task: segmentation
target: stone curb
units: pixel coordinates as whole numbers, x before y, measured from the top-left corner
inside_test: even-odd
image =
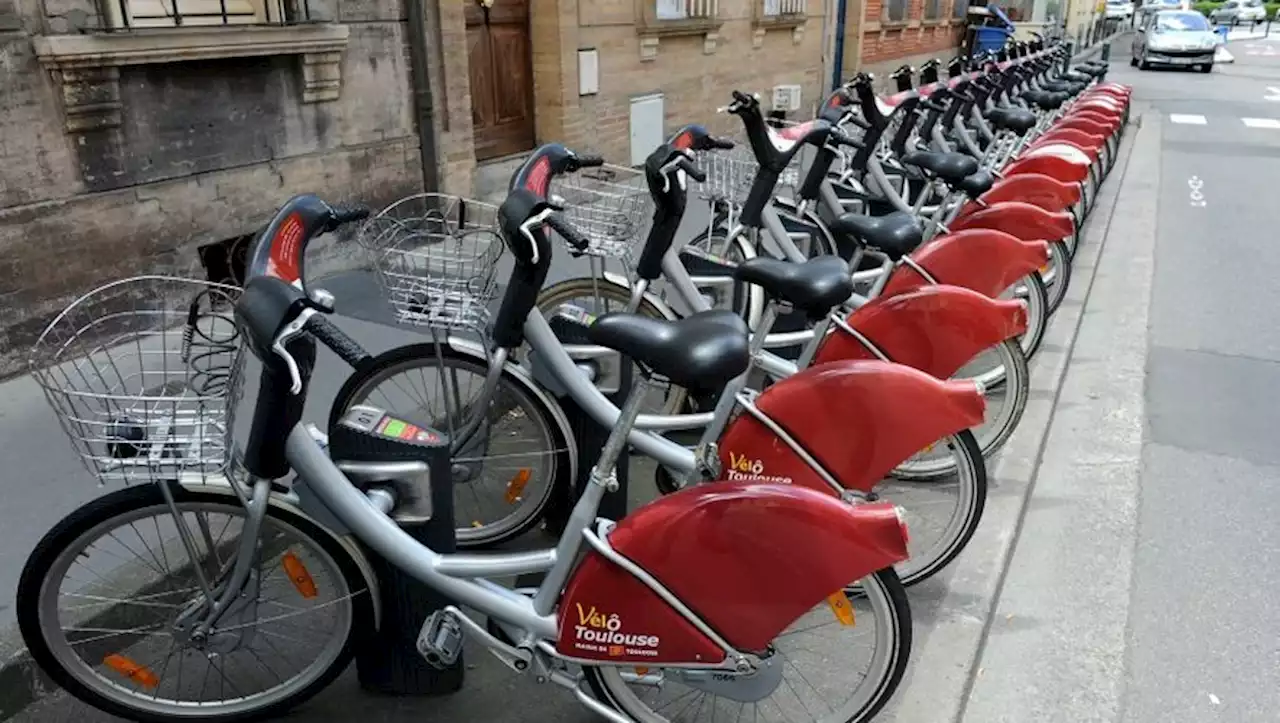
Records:
[[[1072,283],[1045,336],[1041,350],[1031,365],[1031,399],[1015,433],[989,468],[990,489],[982,523],[965,550],[945,573],[909,590],[915,624],[915,642],[912,665],[893,704],[877,718],[891,723],[955,723],[960,720],[973,682],[980,672],[977,666],[998,600],[998,592],[1012,555],[1017,533],[1026,509],[1072,351],[1078,337],[1085,305],[1095,281],[1097,262],[1113,220],[1120,189],[1124,181],[1138,128],[1131,127],[1122,142],[1120,156],[1101,190],[1085,225],[1082,243],[1074,259]]]

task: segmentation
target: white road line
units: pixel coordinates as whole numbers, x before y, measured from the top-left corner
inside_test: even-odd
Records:
[[[1177,114],[1170,114],[1168,118],[1170,122],[1178,124],[1203,125],[1207,123],[1205,116],[1201,115]]]
[[[1272,86],[1267,86],[1267,93],[1264,97],[1265,100],[1270,101],[1280,101],[1280,88]]]
[[[1242,118],[1243,123],[1249,128],[1268,129],[1280,129],[1280,120],[1269,118]]]

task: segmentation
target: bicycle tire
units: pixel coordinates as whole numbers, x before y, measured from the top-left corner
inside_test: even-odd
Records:
[[[157,483],[127,487],[98,498],[79,508],[57,523],[39,542],[25,564],[18,583],[16,613],[20,632],[33,659],[55,683],[81,701],[107,713],[143,723],[173,723],[177,721],[200,721],[204,723],[247,723],[276,717],[296,707],[320,692],[343,672],[354,654],[354,645],[372,629],[374,609],[360,566],[334,536],[312,521],[287,509],[269,504],[265,515],[278,523],[282,522],[315,544],[335,562],[351,595],[352,614],[341,652],[323,671],[304,687],[282,699],[258,709],[220,715],[210,713],[208,709],[192,707],[190,716],[157,713],[125,705],[96,691],[65,667],[57,658],[44,635],[41,605],[48,574],[54,570],[59,556],[88,533],[112,520],[149,507],[169,508]],[[188,489],[174,482],[167,482],[176,504],[193,503],[220,504],[243,511],[243,506],[234,495]]]
[[[975,533],[982,519],[988,494],[988,480],[986,464],[980,448],[971,430],[964,430],[946,439],[960,450],[960,456],[968,462],[970,469],[964,479],[972,480],[973,488],[969,496],[969,503],[961,512],[960,520],[949,540],[939,542],[940,552],[931,555],[930,559],[920,562],[915,556],[894,567],[904,586],[911,587],[928,579],[947,567],[965,548]],[[909,514],[911,510],[908,505],[897,502]],[[886,498],[889,502],[896,502],[890,493]],[[919,567],[913,566],[913,561],[919,563]]]
[[[1054,265],[1053,269],[1054,278],[1052,283],[1046,283],[1048,313],[1052,316],[1060,306],[1066,295],[1072,276],[1072,268],[1070,252],[1068,244],[1065,239],[1050,243],[1050,251],[1053,256]]]
[[[1004,414],[994,434],[984,435],[978,441],[978,433],[974,435],[984,458],[990,458],[1003,447],[1016,429],[1024,413],[1030,397],[1030,373],[1027,361],[1020,345],[1015,339],[1007,339],[999,344],[1005,358],[1005,372],[998,385],[991,385],[987,389],[1004,389],[1007,395],[1012,394],[1012,403],[1007,407],[1008,413]],[[893,469],[892,476],[906,480],[925,482],[942,478],[953,473],[954,467],[914,469],[905,463]]]
[[[913,636],[911,611],[904,586],[890,567],[869,575],[858,582],[861,588],[873,587],[887,605],[892,640],[890,645],[888,665],[872,684],[867,698],[854,713],[846,718],[842,715],[824,723],[865,723],[873,719],[894,695],[904,676],[910,657]],[[659,715],[633,695],[621,677],[617,666],[583,666],[588,684],[598,699],[640,723],[660,723],[668,719]],[[703,723],[700,719],[681,717],[688,723]],[[703,706],[699,705],[692,715],[700,713]],[[716,719],[713,706],[712,720]]]
[[[524,534],[542,521],[557,489],[572,489],[570,447],[573,442],[557,422],[557,416],[538,395],[527,391],[524,383],[512,377],[512,373],[504,369],[491,400],[504,390],[512,394],[524,409],[533,411],[538,417],[538,423],[550,436],[552,449],[546,453],[553,466],[540,493],[534,497],[532,506],[515,522],[490,529],[485,526],[465,526],[463,520],[456,520],[457,544],[460,549],[483,549],[503,544]],[[383,352],[365,363],[346,380],[336,396],[330,410],[329,425],[331,429],[349,408],[366,397],[374,380],[388,375],[390,370],[422,367],[435,366],[441,358],[446,364],[469,368],[472,373],[483,374],[487,367],[483,360],[458,351],[446,344],[412,344]],[[462,486],[455,485],[455,502]]]
[[[1025,356],[1028,361],[1032,360],[1042,344],[1050,318],[1048,307],[1048,293],[1039,271],[1034,271],[1015,282],[1014,288],[1025,286],[1027,295],[1026,299],[1028,310],[1028,329],[1019,338]]]

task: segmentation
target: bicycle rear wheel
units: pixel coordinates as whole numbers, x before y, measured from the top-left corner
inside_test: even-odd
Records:
[[[366,363],[346,381],[333,402],[329,423],[331,427],[354,405],[371,404],[418,423],[439,429],[450,435],[458,547],[466,548],[489,547],[516,538],[540,522],[558,484],[570,485],[570,440],[547,404],[504,369],[494,390],[484,397],[484,382],[489,369],[486,361],[457,351],[446,344],[417,344],[388,350]]]
[[[205,636],[192,635],[186,620],[198,620],[206,600],[203,585],[225,580],[235,559],[246,510],[235,495],[191,490],[169,483],[175,506],[171,508],[157,485],[134,486],[106,495],[76,510],[44,536],[26,563],[17,588],[17,622],[33,658],[54,681],[81,701],[114,715],[148,723],[180,721],[239,723],[278,716],[319,692],[343,671],[353,652],[354,632],[372,623],[373,609],[359,566],[337,539],[300,515],[269,505],[259,537],[258,559],[241,594]],[[174,508],[193,535],[191,549],[181,542]]]
[[[731,676],[686,668],[661,668],[638,669],[618,666],[585,666],[586,678],[598,698],[640,723],[711,723],[716,720],[761,723],[792,723],[797,720],[811,720],[823,723],[861,723],[871,720],[892,696],[904,675],[910,654],[912,634],[910,610],[903,587],[892,570],[885,569],[856,582],[858,594],[849,598],[853,614],[842,621],[835,616],[825,600],[782,632],[761,656],[777,670],[777,679],[769,680],[766,672],[744,677],[740,682],[723,680]]]

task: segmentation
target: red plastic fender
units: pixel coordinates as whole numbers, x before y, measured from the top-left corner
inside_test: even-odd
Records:
[[[1121,118],[1103,113],[1092,109],[1083,109],[1078,111],[1073,111],[1063,118],[1064,122],[1068,122],[1074,119],[1083,119],[1104,126],[1110,127],[1113,130],[1118,129],[1122,122]]]
[[[1091,135],[1082,131],[1071,129],[1060,129],[1056,128],[1047,132],[1030,145],[1028,149],[1034,149],[1054,144],[1065,144],[1075,147],[1084,153],[1091,163],[1096,163],[1099,149],[1105,142],[1105,138]]]
[[[726,482],[692,486],[643,506],[621,520],[606,538],[612,549],[647,571],[738,651],[763,652],[785,628],[843,586],[907,558],[906,532],[893,505],[885,503],[852,506],[830,495],[795,486]],[[635,577],[591,549],[568,582],[559,610],[558,652],[572,658],[638,665],[689,663],[713,665],[725,659],[724,652]]]
[[[1025,332],[1027,327],[1026,306],[1021,300],[996,300],[974,291],[956,286],[942,284],[921,287],[898,295],[876,297],[850,314],[846,322],[892,361],[913,367],[940,379],[950,378],[965,364],[982,351]],[[875,353],[856,338],[838,328],[823,341],[814,359],[815,364],[845,359],[875,359]]]
[[[1125,103],[1131,96],[1131,89],[1123,89],[1105,85],[1100,85],[1086,92],[1084,97],[1103,96],[1108,96]]]
[[[1105,100],[1093,98],[1080,101],[1072,107],[1072,111],[1079,110],[1090,110],[1114,117],[1119,117],[1123,115],[1123,107],[1111,100]]]
[[[1047,156],[1059,156],[1086,168],[1090,165],[1090,160],[1084,151],[1068,142],[1052,142],[1041,145],[1035,145],[1021,154],[1020,158]]]
[[[1118,127],[1118,123],[1113,123],[1094,116],[1082,114],[1074,114],[1066,117],[1054,126],[1054,130],[1060,129],[1067,130],[1079,130],[1104,139],[1112,135]]]
[[[993,298],[997,297],[1019,279],[1044,266],[1050,258],[1049,245],[1042,241],[1023,241],[1010,234],[995,229],[974,228],[943,235],[924,245],[911,254],[911,258],[940,283],[964,287]],[[882,294],[887,296],[903,293],[930,283],[909,266],[902,264],[895,268]]]
[[[970,381],[943,381],[910,366],[881,361],[843,360],[808,368],[769,387],[754,400],[757,408],[789,433],[844,488],[868,493],[895,467],[931,443],[982,423],[986,400]],[[731,481],[777,482],[798,485],[835,494],[830,485],[784,441],[751,414],[739,415],[718,441],[722,465]]]
[[[991,229],[1004,232],[1024,241],[1054,241],[1071,236],[1075,230],[1072,214],[1066,211],[1051,212],[1031,204],[1018,201],[1006,201],[978,209],[966,215],[961,215],[948,226],[952,233],[969,229]]]
[[[1004,177],[996,181],[991,188],[979,198],[981,204],[971,200],[966,202],[957,217],[962,217],[985,206],[1008,201],[1019,201],[1026,202],[1052,212],[1063,211],[1073,206],[1080,198],[1079,184],[1065,183],[1044,174],[1032,173],[1023,173]]]
[[[1078,183],[1087,178],[1089,165],[1077,163],[1067,158],[1055,155],[1041,154],[1017,159],[1000,171],[1006,177],[1025,174],[1040,174],[1048,176],[1064,183]]]

